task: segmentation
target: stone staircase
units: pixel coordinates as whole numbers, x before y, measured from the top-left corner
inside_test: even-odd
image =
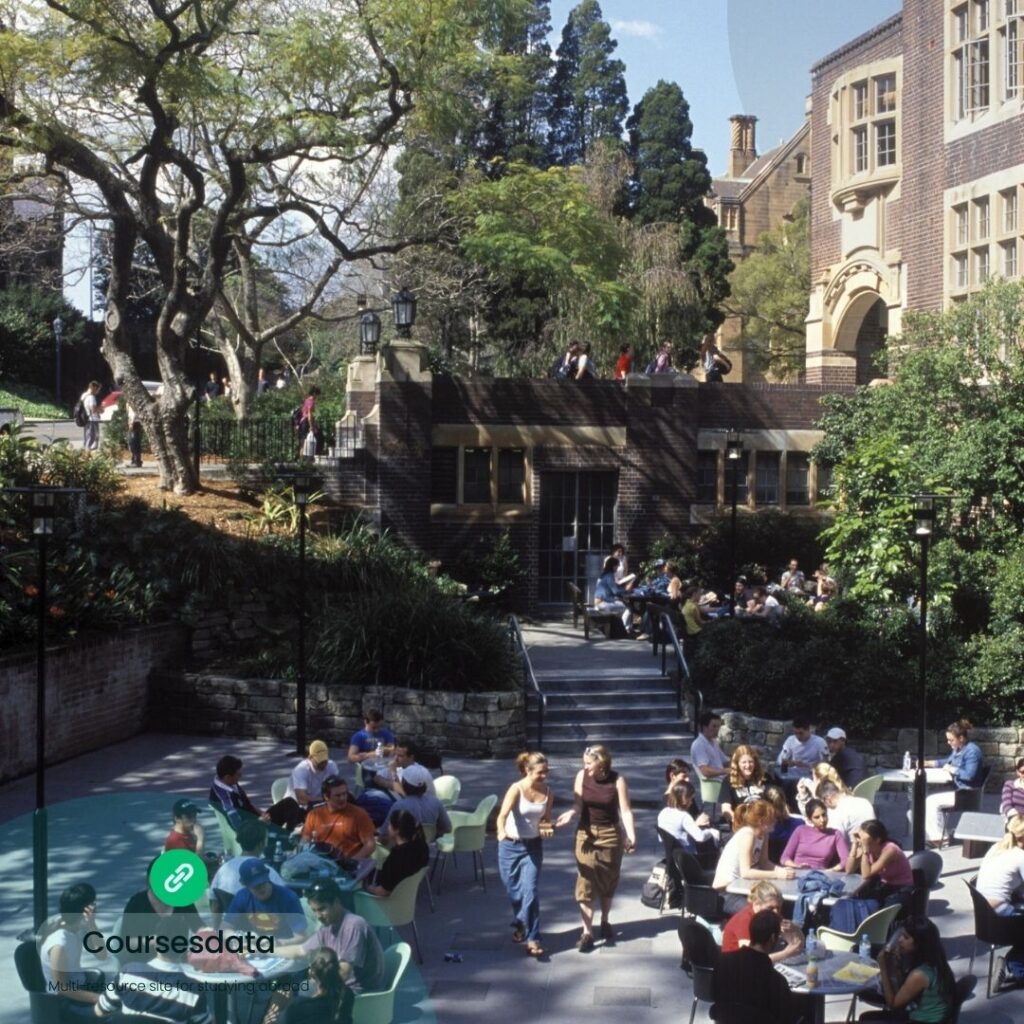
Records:
[[[548,756],[580,755],[588,744],[605,743],[616,757],[621,754],[643,754],[676,756],[692,742],[692,707],[684,701],[682,720],[677,716],[675,687],[670,677],[663,677],[654,669],[632,669],[614,668],[574,674],[563,671],[537,673],[538,684],[547,698],[541,747]],[[531,746],[538,741],[538,698],[531,696],[528,702],[527,732]]]

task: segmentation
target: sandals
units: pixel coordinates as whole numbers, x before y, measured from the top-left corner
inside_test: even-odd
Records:
[[[592,933],[584,932],[576,943],[578,950],[582,953],[591,952],[595,947],[594,938]]]
[[[526,934],[526,929],[524,924],[517,921],[514,926],[514,929],[512,935],[512,941],[515,943],[521,943],[525,940]]]
[[[535,957],[539,957],[544,955],[544,950],[538,941],[531,941],[527,943],[526,950],[528,956]]]

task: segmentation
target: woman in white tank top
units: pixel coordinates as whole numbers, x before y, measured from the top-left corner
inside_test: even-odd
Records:
[[[498,860],[500,875],[509,895],[514,917],[514,942],[526,942],[527,954],[540,957],[544,952],[539,940],[539,873],[543,858],[542,838],[552,835],[550,819],[553,795],[547,785],[548,763],[543,753],[521,753],[515,762],[523,778],[509,787],[497,816]]]

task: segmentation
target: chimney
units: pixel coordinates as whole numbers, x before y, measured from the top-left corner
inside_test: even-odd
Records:
[[[755,128],[757,117],[750,115],[733,115],[730,119],[730,159],[728,176],[733,178],[742,177],[744,172],[757,158],[755,139]]]

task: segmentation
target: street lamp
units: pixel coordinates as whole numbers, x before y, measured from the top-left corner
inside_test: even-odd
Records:
[[[374,311],[367,311],[360,316],[359,328],[360,355],[375,355],[380,337],[381,329],[381,320]]]
[[[319,488],[321,481],[312,474],[297,472],[289,477],[295,504],[299,513],[299,590],[297,606],[298,612],[298,636],[296,730],[296,752],[304,756],[307,752],[306,743],[307,704],[305,632],[306,628],[306,583],[305,579],[306,545],[306,512],[311,494]]]
[[[417,302],[414,296],[408,289],[403,287],[391,300],[392,304],[394,321],[398,337],[407,339],[411,337],[411,329],[415,321]]]
[[[737,576],[736,547],[738,471],[744,448],[742,438],[736,429],[730,429],[727,434],[726,443],[726,459],[731,468],[731,577],[729,582],[730,604],[733,614],[735,614],[735,583]]]
[[[927,654],[927,605],[928,601],[927,578],[929,543],[933,532],[935,519],[935,494],[917,494],[913,496],[914,512],[914,534],[921,546],[919,596],[919,668],[920,718],[918,732],[917,764],[914,778],[913,797],[913,847],[915,852],[925,849],[925,800],[926,796],[925,749],[925,733],[927,726],[927,693],[926,676]]]
[[[61,401],[61,351],[62,339],[65,326],[65,322],[62,317],[58,315],[52,322],[55,340],[55,393],[56,403],[59,405]]]
[[[45,797],[46,709],[46,641],[45,630],[47,607],[47,572],[48,538],[54,533],[54,521],[58,518],[59,508],[57,499],[62,496],[80,495],[85,492],[80,488],[69,488],[35,486],[27,487],[3,488],[4,494],[27,494],[30,498],[32,533],[38,540],[37,647],[36,740],[36,804],[33,816],[33,914],[34,924],[37,929],[48,916],[48,893],[47,889],[48,857],[47,815]]]

